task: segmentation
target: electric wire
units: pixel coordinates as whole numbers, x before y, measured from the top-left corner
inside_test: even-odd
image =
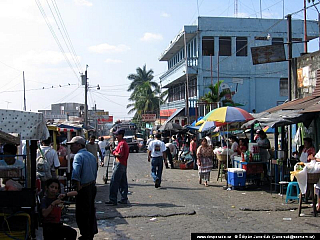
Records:
[[[69,84],[65,85],[54,86],[48,87],[37,88],[31,89],[27,89],[24,91],[36,91],[41,90],[54,89],[63,87],[67,87],[76,85],[78,84]],[[0,93],[5,93],[16,92],[20,92],[25,90],[22,89],[20,90],[9,90],[1,91]],[[19,82],[17,85],[20,84]]]
[[[42,6],[40,1],[39,0],[35,0],[36,3],[50,31],[58,46],[65,59],[69,66],[71,70],[72,70],[80,84],[80,78],[73,68],[71,63],[70,62],[70,61],[66,55],[66,54],[53,28],[48,20],[47,16]]]
[[[49,0],[46,0],[48,6],[53,17],[58,29],[65,44],[70,54],[71,55],[76,67],[78,67],[78,65],[77,64],[74,56],[71,49],[70,49],[69,45],[66,40],[65,36],[64,36],[58,23],[54,13],[52,10],[52,9],[48,1]],[[82,69],[78,68],[78,71],[81,72],[81,70]],[[62,27],[61,20],[60,22],[60,23]]]
[[[113,101],[105,96],[104,94],[97,92],[93,93],[96,94],[97,94],[98,97],[103,98],[103,99],[111,102],[122,107],[127,107],[125,106],[124,106],[114,101]]]
[[[55,0],[51,0],[52,2],[58,17],[60,21],[62,27],[64,31],[70,46],[75,60],[75,64],[77,65],[79,72],[81,72],[81,65],[77,54],[75,50],[69,35],[65,25],[62,17],[60,13],[59,8]]]

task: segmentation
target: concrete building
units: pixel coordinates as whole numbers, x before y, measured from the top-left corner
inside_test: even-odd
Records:
[[[57,104],[51,104],[51,110],[38,110],[38,112],[42,112],[47,120],[62,119],[68,120],[69,117],[80,117],[83,115],[84,109],[84,104],[76,103],[59,103]]]
[[[199,17],[196,25],[184,26],[181,32],[172,40],[167,48],[161,55],[159,61],[167,61],[168,69],[160,78],[162,87],[168,89],[168,102],[161,106],[160,115],[162,122],[175,112],[175,121],[183,125],[186,123],[184,108],[186,107],[186,86],[188,81],[188,101],[190,122],[198,116],[203,115],[209,110],[198,100],[209,91],[208,86],[217,83],[218,79],[224,81],[220,90],[229,88],[231,93],[228,97],[236,103],[240,104],[242,108],[250,112],[254,111],[259,112],[281,104],[288,99],[288,65],[287,61],[253,65],[251,51],[252,47],[271,45],[284,45],[287,57],[287,38],[287,19],[224,18],[216,17]],[[304,29],[302,20],[292,20],[293,57],[299,57],[303,52]],[[307,21],[307,31],[308,41],[319,36],[318,23],[314,21]]]

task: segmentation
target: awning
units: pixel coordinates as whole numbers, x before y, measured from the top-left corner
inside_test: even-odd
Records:
[[[175,117],[179,115],[185,108],[181,108],[179,109],[178,109],[166,120],[164,124],[165,124],[170,121]]]

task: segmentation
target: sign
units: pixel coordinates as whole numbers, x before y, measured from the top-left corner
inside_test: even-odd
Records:
[[[99,118],[97,119],[97,123],[100,124],[113,123],[113,116],[109,116],[106,118]]]
[[[156,121],[156,114],[142,114],[142,121],[147,122],[152,122]]]
[[[97,116],[109,116],[109,112],[107,111],[95,111],[94,115],[95,114]]]
[[[236,84],[243,84],[243,79],[239,78],[232,78],[232,82]]]
[[[270,45],[258,47],[251,47],[252,60],[254,65],[259,64],[269,63],[274,62],[286,61],[284,46],[283,44],[279,45]]]
[[[297,70],[298,86],[299,88],[308,87],[311,85],[309,73],[309,66],[307,66],[302,68],[301,68]]]

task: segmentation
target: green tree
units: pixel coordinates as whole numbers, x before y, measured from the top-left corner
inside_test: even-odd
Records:
[[[236,103],[232,100],[225,97],[228,95],[230,95],[232,94],[230,90],[231,89],[225,89],[221,91],[220,89],[220,85],[225,81],[221,80],[220,81],[213,85],[208,85],[210,86],[206,87],[210,89],[210,91],[204,95],[201,99],[201,101],[202,101],[209,105],[207,105],[207,110],[210,106],[211,104],[215,108],[219,107],[218,106],[218,104],[221,100],[222,106],[243,106],[242,104]]]
[[[142,114],[147,113],[154,113],[159,111],[159,105],[162,104],[167,94],[167,90],[166,92],[160,94],[161,90],[159,84],[153,81],[153,69],[147,70],[145,65],[144,65],[143,68],[136,68],[136,74],[129,74],[128,78],[131,82],[128,88],[128,92],[132,92],[129,99],[131,103],[127,105],[127,108],[130,108],[129,113],[135,112],[134,119],[136,120],[140,120]]]

